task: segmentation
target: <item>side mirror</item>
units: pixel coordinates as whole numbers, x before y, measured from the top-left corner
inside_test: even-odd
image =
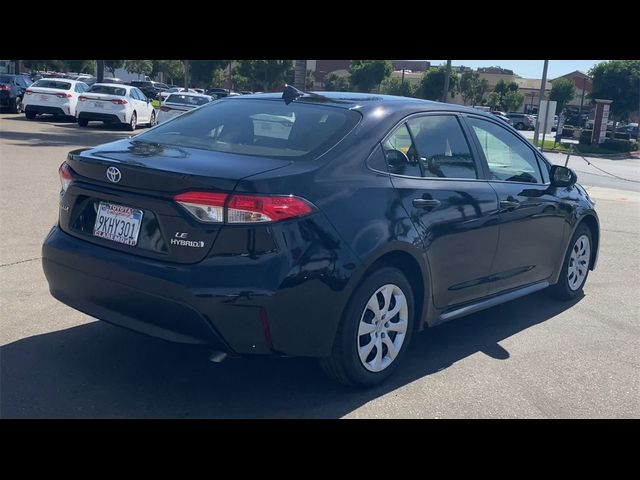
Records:
[[[388,166],[391,173],[395,173],[396,171],[401,169],[409,164],[409,160],[406,154],[400,150],[394,150],[389,150],[385,152],[385,155]]]
[[[560,187],[566,187],[574,185],[577,181],[577,175],[574,171],[569,168],[562,166],[557,165],[553,165],[550,170],[551,186]]]

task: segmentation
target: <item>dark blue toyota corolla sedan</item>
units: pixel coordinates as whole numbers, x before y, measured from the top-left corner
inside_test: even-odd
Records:
[[[563,300],[580,295],[588,274],[596,265],[600,229],[594,205],[570,169],[552,165],[509,125],[494,116],[463,107],[408,98],[354,93],[304,93],[287,86],[283,94],[250,95],[219,100],[184,114],[132,138],[70,153],[60,168],[61,188],[59,222],[49,233],[43,247],[43,266],[53,297],[98,319],[166,340],[204,345],[214,352],[213,356],[261,354],[317,357],[327,374],[340,382],[364,386],[377,385],[399,367],[414,332],[546,288]]]

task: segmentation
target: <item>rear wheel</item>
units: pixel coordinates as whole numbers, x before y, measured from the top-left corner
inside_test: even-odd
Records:
[[[133,112],[129,124],[127,124],[127,130],[131,131],[135,131],[135,130],[137,126],[137,116],[136,112]]]
[[[403,358],[411,339],[414,323],[414,312],[413,293],[410,285],[403,273],[396,268],[384,267],[367,277],[356,290],[344,312],[333,346],[331,356],[320,360],[321,367],[330,378],[344,384],[368,387],[374,386],[382,382],[394,372]]]
[[[153,110],[150,117],[150,121],[148,125],[150,127],[152,127],[156,125],[156,115],[155,110]]]
[[[33,111],[26,111],[25,114],[26,118],[30,120],[32,120],[36,118],[36,113]]]
[[[578,227],[573,236],[569,244],[569,249],[565,256],[562,269],[558,283],[550,288],[552,295],[561,300],[570,300],[577,297],[582,294],[583,287],[587,280],[591,258],[592,246],[592,238],[590,229],[584,224]]]
[[[20,97],[16,97],[14,100],[13,104],[11,106],[11,112],[14,113],[22,113],[24,109],[23,108],[22,100]]]
[[[87,119],[78,118],[77,122],[80,127],[87,127],[89,122],[88,121]]]
[[[524,124],[522,123],[517,123],[516,125],[516,129],[519,130],[524,130],[525,128]]]

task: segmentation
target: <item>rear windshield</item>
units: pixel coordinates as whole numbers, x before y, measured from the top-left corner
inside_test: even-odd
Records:
[[[362,117],[359,112],[323,105],[305,104],[295,102],[287,105],[282,101],[259,100],[225,99],[186,113],[145,133],[136,136],[136,140],[154,143],[197,148],[214,151],[284,159],[313,159],[324,153],[354,128]]]
[[[168,96],[166,103],[173,103],[186,105],[191,106],[198,106],[203,105],[209,102],[209,99],[204,97],[189,95],[185,95],[173,94]]]
[[[12,82],[12,77],[5,75],[0,75],[0,83],[4,83],[9,84]]]
[[[35,87],[48,88],[63,90],[70,90],[71,84],[67,82],[44,79],[40,79],[31,86]]]
[[[126,96],[127,92],[125,88],[115,86],[97,85],[93,85],[86,93],[92,93],[112,95],[119,96]]]

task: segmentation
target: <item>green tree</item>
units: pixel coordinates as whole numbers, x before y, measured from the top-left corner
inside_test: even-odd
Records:
[[[313,90],[315,87],[315,76],[313,71],[309,70],[308,69],[306,76],[305,86],[306,90]]]
[[[181,60],[157,60],[153,62],[153,67],[152,76],[162,73],[166,79],[172,80],[170,83],[179,83],[184,76],[184,62]]]
[[[515,111],[520,108],[524,100],[524,94],[519,91],[508,90],[502,99],[502,104],[507,112],[511,112]]]
[[[93,74],[95,69],[94,60],[67,60],[66,62],[68,70],[72,72],[83,73],[89,73]]]
[[[229,65],[229,60],[189,60],[189,74],[191,86],[204,87],[209,87],[214,79],[215,70],[224,69]]]
[[[62,72],[68,70],[68,66],[65,60],[24,60],[23,65],[27,68],[31,70],[38,70],[53,71]]]
[[[151,74],[153,69],[153,64],[151,60],[124,60],[124,68],[130,73],[135,73],[141,75]]]
[[[410,97],[414,96],[417,90],[417,86],[414,85],[407,81],[402,83],[400,78],[390,77],[383,81],[380,88],[381,92],[385,94],[403,96]]]
[[[430,68],[423,76],[417,94],[419,97],[431,100],[438,100],[441,98],[444,87],[446,71],[446,66],[439,66],[441,67]],[[450,77],[450,81],[448,91],[452,98],[458,90],[459,77],[456,73],[452,71]]]
[[[123,60],[105,60],[104,62],[105,68],[111,72],[113,78],[114,76],[115,78],[115,72],[116,70],[124,67],[125,61]]]
[[[342,92],[347,91],[351,91],[350,79],[349,75],[339,75],[335,73],[332,73],[324,77],[324,91],[337,91]]]
[[[576,91],[574,83],[566,78],[559,78],[561,79],[554,80],[552,84],[552,88],[549,96],[549,100],[558,102],[556,111],[560,114],[563,112],[565,105],[575,98]]]
[[[638,100],[640,97],[640,60],[613,60],[599,63],[592,68],[589,73],[593,80],[593,89],[590,97],[593,99],[608,99],[613,101],[610,108],[615,117],[627,119],[630,113],[638,110]]]
[[[221,88],[225,84],[226,78],[224,70],[222,68],[218,68],[213,71],[210,82],[207,86],[217,88]]]
[[[393,70],[391,62],[387,60],[354,60],[349,67],[350,79],[351,83],[354,88],[363,92],[369,92],[374,88],[379,86],[386,78],[390,76]]]
[[[478,86],[480,82],[479,73],[471,70],[465,70],[461,75],[459,81],[459,90],[465,105],[475,99]]]
[[[473,106],[478,105],[476,104],[481,104],[484,98],[485,93],[488,91],[489,87],[488,81],[485,79],[480,79],[474,91],[473,102]]]
[[[501,105],[501,98],[500,94],[495,91],[490,93],[486,100],[486,105],[494,109]]]
[[[289,60],[240,60],[234,71],[237,79],[244,79],[249,84],[244,87],[254,91],[271,91],[276,89],[280,90],[285,83],[287,83],[293,74],[293,61]]]

